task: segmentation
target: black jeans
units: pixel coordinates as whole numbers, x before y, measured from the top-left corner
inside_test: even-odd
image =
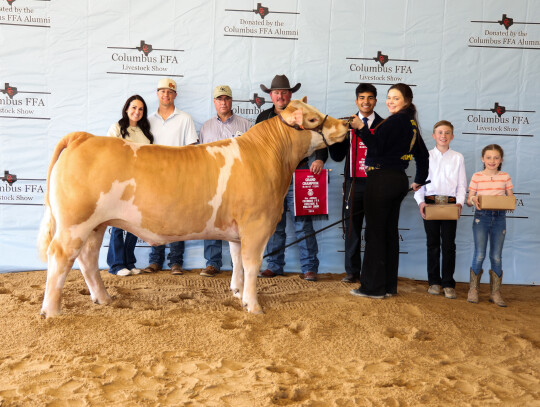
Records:
[[[362,226],[364,218],[364,196],[366,185],[366,178],[356,178],[354,185],[354,190],[351,192],[352,180],[351,178],[345,180],[344,191],[345,202],[344,215],[346,217],[352,214],[351,218],[345,221],[345,270],[348,277],[359,279],[362,266],[361,250]]]
[[[365,237],[366,242],[363,265],[360,278],[362,292],[372,295],[383,295],[387,293],[397,294],[397,281],[399,261],[399,233],[398,228],[400,205],[408,191],[408,178],[404,171],[388,169],[371,170],[368,175],[364,204],[366,224]]]
[[[456,220],[424,220],[424,227],[426,232],[427,242],[427,265],[428,281],[429,285],[440,285],[444,288],[446,287],[455,288],[455,281],[453,278],[455,267],[456,248],[455,241],[457,222]],[[442,277],[441,274],[441,248],[442,250]]]

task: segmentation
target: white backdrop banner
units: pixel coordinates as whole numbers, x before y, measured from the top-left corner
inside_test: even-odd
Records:
[[[452,147],[465,155],[468,179],[483,167],[479,155],[485,144],[498,143],[505,149],[504,169],[512,176],[518,203],[516,211],[508,214],[503,260],[506,283],[538,284],[540,277],[540,207],[538,198],[540,185],[535,175],[540,125],[536,98],[540,90],[540,9],[531,0],[511,3],[501,0],[487,2],[418,0],[412,1],[392,0],[381,2],[366,0],[270,0],[261,3],[248,0],[206,0],[149,2],[90,0],[0,0],[0,273],[40,269],[47,267],[37,259],[36,239],[41,217],[47,167],[53,148],[60,138],[71,131],[85,131],[102,136],[121,116],[121,108],[128,97],[136,93],[144,97],[151,112],[157,110],[156,84],[161,77],[173,77],[178,83],[177,107],[193,115],[197,128],[215,114],[211,92],[216,85],[227,84],[233,89],[233,111],[254,122],[257,114],[271,106],[270,96],[259,89],[262,82],[268,87],[275,74],[286,74],[292,83],[303,84],[295,96],[307,96],[310,104],[337,118],[355,113],[355,87],[362,82],[374,83],[379,93],[376,111],[386,118],[385,95],[391,83],[404,82],[413,88],[422,134],[429,148],[433,148],[432,125],[442,119],[450,120],[456,128]],[[426,280],[425,233],[416,203],[410,193],[403,203],[400,221],[400,276]],[[318,234],[320,272],[344,273],[342,230],[337,227]],[[456,280],[467,281],[473,252],[472,209],[466,207],[458,224]],[[343,164],[330,161],[325,166],[332,169],[329,192],[329,221],[314,221],[317,230],[341,218]],[[186,242],[185,268],[205,267],[201,240]],[[286,251],[286,272],[299,272],[298,250],[293,246]],[[137,266],[147,266],[149,248],[142,240],[136,248]],[[100,267],[105,268],[109,236],[107,232],[100,256]],[[224,269],[231,267],[229,252],[225,243]],[[295,240],[293,227],[288,229],[288,242]],[[414,174],[414,164],[407,173]]]

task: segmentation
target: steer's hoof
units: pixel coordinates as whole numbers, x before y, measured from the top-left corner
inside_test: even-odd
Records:
[[[258,303],[250,307],[248,304],[244,304],[244,306],[249,313],[254,314],[264,314],[264,312],[261,307]]]
[[[237,298],[241,300],[242,298],[242,294],[241,290],[236,288],[236,289],[231,288],[232,294],[233,292],[233,297]]]
[[[49,311],[43,308],[42,307],[40,314],[41,318],[46,319],[60,315],[61,311],[60,310],[56,311]]]
[[[112,298],[109,296],[106,297],[102,299],[94,298],[92,298],[93,303],[100,305],[110,305],[108,304],[112,303]]]

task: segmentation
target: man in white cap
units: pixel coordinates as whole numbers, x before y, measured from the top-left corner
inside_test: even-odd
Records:
[[[219,85],[214,90],[214,104],[217,115],[204,123],[201,128],[199,138],[200,144],[208,143],[224,139],[232,138],[240,135],[247,131],[252,126],[251,122],[244,118],[233,113],[232,108],[232,92],[229,86],[225,85]],[[212,277],[219,273],[222,265],[222,241],[218,240],[204,240],[204,256],[206,260],[206,267],[200,274],[207,277]]]
[[[285,199],[282,217],[268,243],[266,249],[266,254],[271,253],[285,246],[286,238],[286,211],[290,211],[294,221],[296,238],[300,239],[311,234],[311,236],[299,242],[301,270],[306,281],[317,281],[319,261],[317,257],[318,247],[311,218],[307,217],[294,217],[294,208],[293,181],[291,183]],[[291,100],[292,94],[300,88],[302,84],[298,83],[292,88],[286,75],[276,75],[272,81],[270,88],[262,84],[260,86],[263,91],[270,94],[273,106],[257,115],[256,123],[275,117],[285,109]],[[285,250],[281,251],[268,257],[267,268],[259,273],[260,278],[271,278],[284,275],[285,257]],[[303,159],[296,169],[310,169],[312,173],[319,174],[322,170],[325,162],[328,157],[328,152],[326,148],[315,151],[315,159],[312,164],[308,166],[308,158]]]
[[[198,139],[194,123],[192,117],[187,113],[180,110],[175,107],[174,101],[177,96],[177,86],[175,80],[168,78],[159,80],[157,88],[157,95],[159,102],[159,106],[157,111],[148,117],[150,124],[151,131],[154,137],[154,144],[172,146],[183,146],[197,143]],[[183,265],[184,241],[170,243],[169,266],[173,275],[179,275],[183,274],[182,265]],[[165,260],[165,245],[152,247],[149,257],[149,266],[142,271],[149,273],[160,271]]]

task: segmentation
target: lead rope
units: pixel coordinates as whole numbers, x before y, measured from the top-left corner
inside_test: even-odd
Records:
[[[294,241],[270,253],[264,255],[263,258],[267,257],[272,256],[301,241],[313,236],[338,224],[350,218],[350,217],[358,214],[364,212],[364,210],[360,210],[347,217],[340,219],[340,220],[329,225],[312,233]],[[421,186],[425,185],[431,182],[429,180],[424,183],[419,185]],[[408,192],[410,192],[414,189],[409,188]]]

